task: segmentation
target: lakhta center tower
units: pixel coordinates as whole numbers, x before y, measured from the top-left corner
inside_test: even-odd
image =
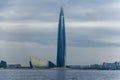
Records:
[[[64,12],[62,7],[61,7],[59,19],[58,28],[58,35],[57,48],[57,67],[65,67],[66,57],[66,42],[65,29],[65,24],[64,20],[65,22],[64,17]]]

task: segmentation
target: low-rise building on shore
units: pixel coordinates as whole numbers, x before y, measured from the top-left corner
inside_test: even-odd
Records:
[[[50,61],[49,61],[45,59],[40,59],[35,57],[31,57],[30,62],[30,67],[33,68],[51,68],[55,67],[55,64]]]

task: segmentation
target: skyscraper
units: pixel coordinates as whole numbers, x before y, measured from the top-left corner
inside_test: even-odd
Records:
[[[64,12],[62,7],[61,7],[59,19],[58,30],[58,35],[57,48],[57,67],[65,67],[65,62],[66,58],[65,60],[66,56],[66,42],[65,31],[65,27],[64,16]]]

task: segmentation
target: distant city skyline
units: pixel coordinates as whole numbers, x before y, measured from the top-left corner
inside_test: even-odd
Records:
[[[63,5],[65,11],[66,25],[66,40],[67,48],[66,46],[67,54],[67,63],[68,65],[87,64],[92,64],[106,62],[111,62],[120,61],[120,7],[120,1],[118,0],[74,0],[76,1],[64,0],[59,1],[57,0],[0,0],[0,60],[4,60],[9,63],[18,63],[24,65],[29,65],[29,61],[31,56],[36,56],[39,58],[47,59],[55,63],[56,63],[57,49],[57,30],[58,26],[59,10],[62,4],[62,7]]]

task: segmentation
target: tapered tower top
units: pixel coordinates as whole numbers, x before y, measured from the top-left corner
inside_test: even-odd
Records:
[[[62,5],[61,7],[60,14],[61,16],[64,15],[64,11]]]

